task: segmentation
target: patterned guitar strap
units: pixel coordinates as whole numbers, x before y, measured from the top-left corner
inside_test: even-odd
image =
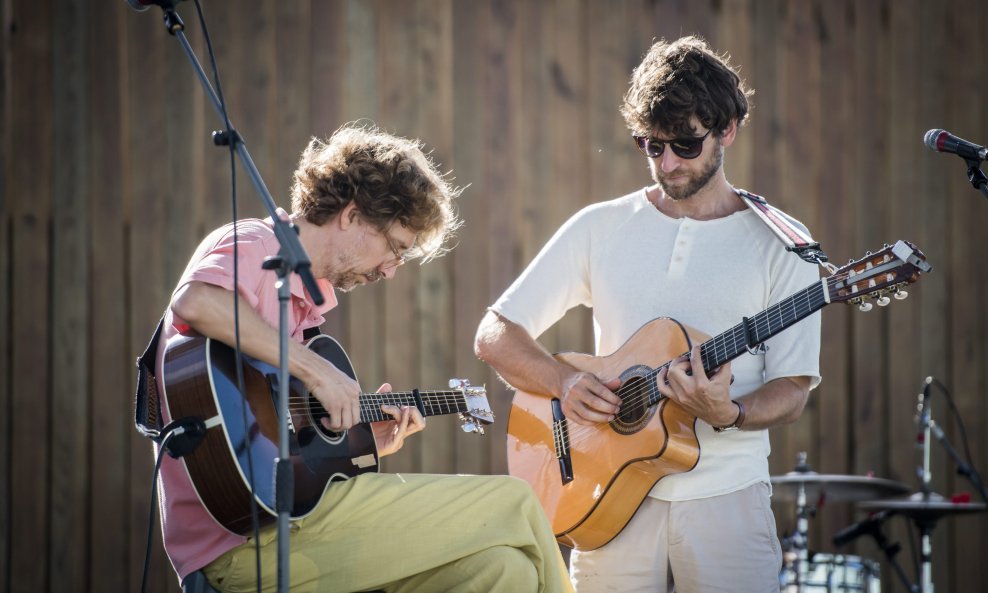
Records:
[[[828,258],[818,242],[814,241],[810,235],[795,224],[794,219],[782,211],[769,204],[764,198],[741,189],[734,189],[737,194],[760,218],[786,246],[787,251],[793,252],[805,261],[819,265],[831,271],[832,265],[826,263]]]

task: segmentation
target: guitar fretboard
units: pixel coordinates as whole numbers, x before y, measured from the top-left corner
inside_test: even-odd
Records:
[[[746,352],[750,347],[759,345],[773,336],[824,307],[827,303],[825,285],[821,282],[817,282],[781,301],[741,323],[701,344],[700,352],[704,370],[708,373]],[[649,390],[648,406],[658,402],[662,397],[655,388]],[[653,380],[666,365],[649,372],[648,379]],[[650,381],[649,385],[654,385],[654,381]]]
[[[414,391],[402,392],[360,394],[360,422],[374,422],[393,419],[393,417],[381,411],[381,405],[387,405],[399,407],[418,407]],[[467,411],[467,403],[462,391],[451,390],[447,391],[419,391],[425,417],[453,414]]]

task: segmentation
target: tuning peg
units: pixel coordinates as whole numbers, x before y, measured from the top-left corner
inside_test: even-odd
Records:
[[[484,427],[478,422],[476,422],[462,414],[459,415],[461,423],[461,429],[467,433],[474,433],[482,435],[485,434]]]
[[[859,304],[859,310],[863,312],[867,312],[871,310],[872,310],[873,306],[870,302],[864,301]]]
[[[876,302],[879,306],[883,307],[887,306],[890,302],[890,300],[887,296],[883,295],[876,300]]]
[[[907,291],[903,290],[896,290],[893,295],[893,297],[897,300],[903,300],[907,298],[909,294]]]

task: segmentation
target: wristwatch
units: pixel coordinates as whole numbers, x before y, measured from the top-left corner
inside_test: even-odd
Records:
[[[743,403],[737,400],[732,400],[732,403],[737,405],[739,412],[737,417],[733,423],[727,426],[714,426],[712,427],[715,432],[719,433],[728,431],[739,430],[745,420],[746,410]]]

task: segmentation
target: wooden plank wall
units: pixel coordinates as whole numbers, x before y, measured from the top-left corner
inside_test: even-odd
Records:
[[[873,474],[917,486],[914,406],[923,378],[932,375],[948,387],[964,421],[975,466],[988,472],[988,316],[986,312],[988,202],[967,184],[962,160],[932,153],[920,144],[927,128],[943,127],[974,141],[988,142],[983,31],[988,23],[988,7],[977,0],[693,0],[486,0],[265,0],[203,3],[231,113],[271,191],[285,208],[293,163],[310,135],[327,135],[344,122],[367,117],[389,131],[422,138],[464,191],[459,210],[466,222],[454,253],[424,267],[408,266],[391,282],[345,295],[325,326],[349,348],[365,389],[389,381],[399,388],[439,386],[454,375],[486,383],[500,421],[484,438],[462,434],[449,419],[432,419],[429,430],[384,465],[390,471],[504,473],[504,428],[510,395],[471,353],[472,334],[485,308],[513,279],[562,221],[583,205],[633,190],[650,182],[617,112],[630,73],[653,38],[698,33],[731,55],[756,93],[751,120],[727,155],[727,174],[735,184],[763,194],[808,224],[837,263],[900,238],[913,240],[927,253],[936,270],[913,288],[909,300],[867,314],[835,306],[824,312],[823,381],[798,423],[773,431],[772,472],[788,472],[800,450],[820,473]],[[133,366],[199,236],[231,217],[229,154],[210,145],[209,131],[220,127],[177,43],[163,29],[158,9],[138,15],[121,2],[78,3],[65,0],[7,0],[1,3],[3,50],[0,197],[0,578],[3,591],[138,591],[149,510],[150,449],[131,427]],[[944,520],[934,534],[934,576],[938,591],[987,591],[988,514]],[[831,552],[830,536],[861,516],[850,505],[829,504],[811,522],[811,543],[816,550]],[[548,349],[591,349],[588,312],[575,311],[544,336]],[[969,490],[939,446],[933,449],[934,488],[945,495]],[[176,591],[177,586],[156,532],[151,567],[152,591]],[[933,413],[958,449],[963,441],[943,391],[934,389]],[[243,172],[237,178],[240,216],[263,213]],[[209,65],[193,4],[181,4],[192,46]],[[910,554],[908,525],[896,518],[887,531]],[[780,532],[795,526],[791,505],[777,504]],[[851,552],[884,561],[872,542],[858,541]],[[886,566],[885,591],[904,591]]]

